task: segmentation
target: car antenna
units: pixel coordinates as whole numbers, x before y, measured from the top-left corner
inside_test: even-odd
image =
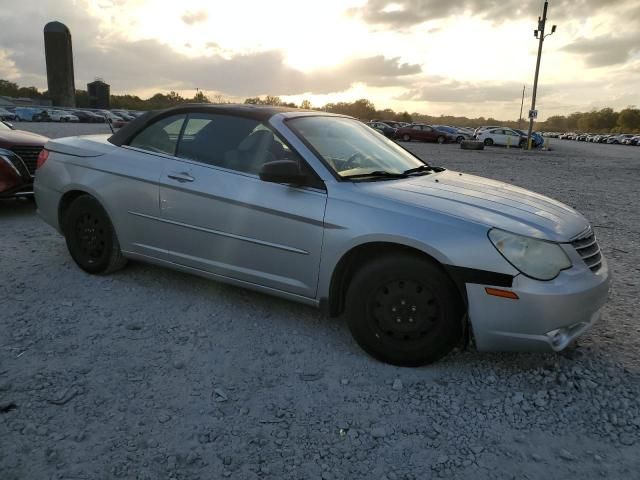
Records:
[[[112,134],[116,134],[115,133],[112,123],[112,119],[108,117],[106,117],[107,122],[112,133]]]

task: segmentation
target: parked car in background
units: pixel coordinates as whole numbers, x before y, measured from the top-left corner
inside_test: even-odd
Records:
[[[539,148],[543,146],[545,141],[543,137],[540,133],[534,132],[532,132],[532,146],[535,148]],[[528,136],[528,131],[526,131],[518,129],[511,129],[518,133],[524,138],[526,139]]]
[[[68,112],[63,110],[51,109],[42,109],[38,112],[33,114],[31,121],[38,122],[77,122],[79,121],[78,117]]]
[[[512,185],[431,166],[355,119],[324,113],[259,106],[198,106],[178,106],[137,119],[114,135],[63,138],[50,141],[40,158],[34,188],[40,216],[64,236],[70,254],[78,267],[91,274],[107,274],[125,266],[127,259],[146,261],[252,289],[324,309],[330,316],[345,314],[349,329],[360,346],[377,359],[397,365],[416,366],[433,362],[450,352],[466,333],[472,335],[479,350],[528,350],[561,351],[596,322],[608,298],[609,273],[590,224],[580,213],[562,203]],[[263,319],[263,328],[291,330]]]
[[[118,109],[112,109],[111,112],[117,115],[123,119],[123,120],[130,121],[135,119],[136,117],[129,112],[124,110]]]
[[[447,143],[456,141],[456,137],[446,132],[437,129],[432,126],[421,124],[412,124],[412,125],[398,129],[396,133],[396,137],[404,141],[410,141],[417,140],[427,142]]]
[[[487,146],[495,145],[517,147],[526,147],[527,141],[527,136],[520,133],[512,129],[500,127],[491,129],[480,131],[476,138],[478,141],[482,141]]]
[[[613,136],[612,136],[607,139],[606,143],[609,144],[621,144],[625,138],[631,138],[635,135],[631,134],[621,134]]]
[[[79,118],[72,113],[62,110],[51,109],[47,111],[50,119],[50,121],[59,122],[78,122]]]
[[[34,121],[33,117],[41,113],[42,109],[31,107],[16,107],[14,112],[18,118],[16,120],[23,121]]]
[[[367,123],[368,126],[383,134],[388,138],[395,138],[397,129],[389,125],[385,122],[376,121],[372,121]]]
[[[86,110],[70,110],[70,112],[78,118],[80,122],[87,123],[104,123],[106,118],[93,112]]]
[[[15,113],[5,109],[6,108],[0,108],[0,121],[14,121],[17,119],[17,115]]]
[[[108,110],[101,109],[99,110],[95,110],[95,112],[103,116],[105,120],[111,123],[114,128],[120,128],[125,125],[128,121]]]
[[[478,134],[483,131],[498,128],[500,128],[500,126],[482,126],[475,129],[473,134],[474,138],[477,138]]]
[[[472,136],[454,127],[443,125],[431,125],[436,129],[447,133],[454,137],[456,142],[460,143],[464,140],[472,139]]]
[[[635,135],[635,136],[624,138],[621,143],[622,144],[626,145],[630,145],[634,146],[638,144],[638,142],[640,139],[640,135]]]
[[[43,136],[13,128],[0,120],[0,197],[22,195],[32,193],[32,185],[37,163],[37,159],[45,144],[49,139]]]

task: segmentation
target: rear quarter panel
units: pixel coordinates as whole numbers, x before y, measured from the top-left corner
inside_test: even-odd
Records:
[[[163,169],[165,159],[161,157],[135,152],[97,140],[75,138],[60,142],[49,142],[46,147],[50,152],[49,158],[36,175],[36,198],[41,214],[46,221],[60,231],[58,212],[60,200],[65,193],[72,191],[86,192],[96,198],[107,212],[115,229],[123,251],[142,252],[149,254],[148,249],[139,245],[157,246],[163,234],[156,221],[133,216],[129,213],[133,211],[158,218],[159,206],[159,193],[158,180]]]

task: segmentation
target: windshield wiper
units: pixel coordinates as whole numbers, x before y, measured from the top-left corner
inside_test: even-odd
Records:
[[[405,175],[408,175],[416,173],[423,172],[435,171],[435,169],[434,168],[430,166],[425,164],[417,167],[406,170],[402,173]]]
[[[366,173],[349,175],[343,176],[343,178],[348,179],[355,179],[372,177],[375,178],[387,178],[391,179],[398,178],[407,178],[408,175],[404,173],[398,173],[385,171],[381,170],[369,172]]]

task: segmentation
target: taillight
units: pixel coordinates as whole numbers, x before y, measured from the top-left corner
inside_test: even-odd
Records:
[[[49,154],[49,151],[43,148],[38,156],[36,165],[36,169],[38,169],[42,167],[48,158]]]

